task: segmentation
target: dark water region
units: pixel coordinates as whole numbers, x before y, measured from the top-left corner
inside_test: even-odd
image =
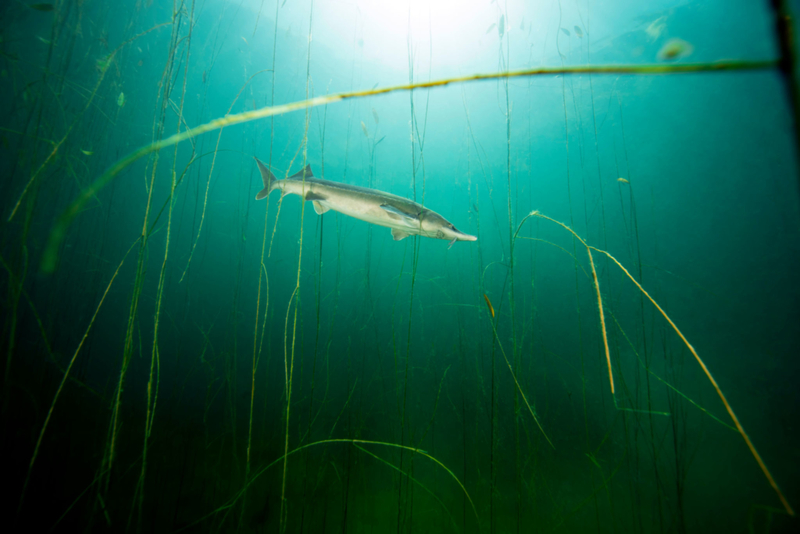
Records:
[[[208,0],[103,2],[60,0],[52,3],[10,2],[0,7],[0,212],[3,502],[3,530],[34,532],[653,532],[796,532],[800,499],[799,397],[800,309],[800,197],[793,113],[783,75],[774,65],[780,49],[771,2],[417,1]],[[394,241],[390,229],[331,210],[321,216],[296,194],[253,200],[263,186],[254,156],[282,180],[309,165],[315,178],[392,193],[434,211],[477,242],[414,236]],[[325,95],[540,67],[569,68],[588,65],[698,66],[692,73],[565,73],[471,81],[279,108]],[[171,137],[225,117],[223,123],[173,143]],[[707,73],[706,65],[723,61],[730,70]]]

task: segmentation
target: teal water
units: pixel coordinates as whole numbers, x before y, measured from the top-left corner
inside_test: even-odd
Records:
[[[794,532],[798,527],[787,507],[800,507],[798,425],[800,211],[795,126],[784,74],[771,64],[780,53],[770,2],[403,2],[272,0],[96,3],[65,0],[44,4],[11,3],[0,7],[0,179],[1,241],[3,521],[11,531],[472,532]],[[254,155],[282,178],[310,165],[316,177],[398,194],[435,211],[478,241],[454,243],[417,236],[394,242],[389,230],[332,211],[320,216],[296,195],[253,200],[262,187]],[[329,95],[524,69],[609,65],[705,65],[721,62],[767,62],[723,72],[601,74],[565,73],[465,81],[338,100],[214,129],[125,161],[136,150],[217,119]],[[699,359],[716,383],[744,430],[738,429]],[[781,492],[773,489],[755,451]]]

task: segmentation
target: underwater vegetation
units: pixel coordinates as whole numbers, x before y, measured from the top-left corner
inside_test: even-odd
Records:
[[[0,7],[0,123],[1,447],[4,525],[11,531],[238,532],[795,532],[800,494],[799,286],[800,218],[794,21],[788,2],[621,3],[482,0],[429,2],[200,0],[98,2],[59,0],[49,3],[12,2]]]

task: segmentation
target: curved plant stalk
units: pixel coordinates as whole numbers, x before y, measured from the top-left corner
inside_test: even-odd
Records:
[[[500,342],[494,322],[490,321],[494,335],[506,363],[517,387],[517,389],[521,395],[532,417],[545,438],[552,448],[555,450],[554,445],[545,432],[534,411],[531,407],[518,381],[508,358]],[[488,298],[484,295],[488,307],[493,317],[494,317],[494,313],[493,308]]]
[[[26,491],[35,462],[46,430],[54,410],[57,401],[61,393],[79,353],[89,335],[90,331],[110,289],[128,255],[141,238],[137,238],[127,251],[118,265],[109,282],[98,304],[86,330],[65,371],[62,380],[57,389],[46,417],[41,429],[35,445],[33,454],[29,464],[24,484],[21,491],[17,511],[21,509]]]
[[[186,131],[152,143],[140,148],[119,160],[82,192],[59,217],[50,234],[42,259],[42,270],[47,273],[53,272],[56,266],[59,248],[73,219],[80,213],[84,204],[95,195],[129,165],[142,157],[196,136],[228,126],[354,98],[359,98],[415,89],[442,87],[452,84],[517,77],[564,74],[629,74],[652,75],[705,72],[716,72],[772,69],[778,64],[776,60],[761,61],[723,61],[711,63],[689,63],[681,65],[647,65],[585,66],[550,68],[541,68],[473,75],[399,85],[369,90],[339,93],[276,106],[271,106],[219,118]]]
[[[318,445],[340,443],[378,445],[406,450],[425,457],[432,461],[445,471],[460,487],[469,502],[477,521],[479,521],[477,510],[469,494],[463,484],[453,472],[438,459],[421,449],[394,443],[357,439],[325,439],[297,447],[274,460],[254,474],[251,479],[247,481],[243,488],[236,493],[228,502],[176,532],[188,529],[225,510],[230,510],[244,494],[248,487],[254,483],[259,477],[272,467],[283,461],[288,456]]]
[[[568,231],[586,247],[589,258],[598,300],[598,305],[604,343],[609,370],[609,374],[612,396],[614,392],[614,385],[609,352],[602,300],[592,257],[591,250],[604,254],[616,264],[660,313],[670,325],[693,355],[719,396],[736,427],[769,483],[779,498],[785,510],[791,516],[795,516],[794,512],[772,476],[734,412],[728,401],[707,367],[694,348],[671,319],[659,305],[621,263],[608,252],[589,245],[570,228],[566,225],[535,210],[527,215],[520,223],[514,236],[518,234],[523,224],[531,217],[539,217],[550,221],[562,227]]]

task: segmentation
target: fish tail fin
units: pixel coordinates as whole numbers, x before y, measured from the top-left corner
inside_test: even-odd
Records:
[[[274,187],[277,180],[269,168],[264,165],[261,161],[254,157],[259,169],[262,179],[264,187],[255,197],[256,200],[260,200],[268,196]]]

